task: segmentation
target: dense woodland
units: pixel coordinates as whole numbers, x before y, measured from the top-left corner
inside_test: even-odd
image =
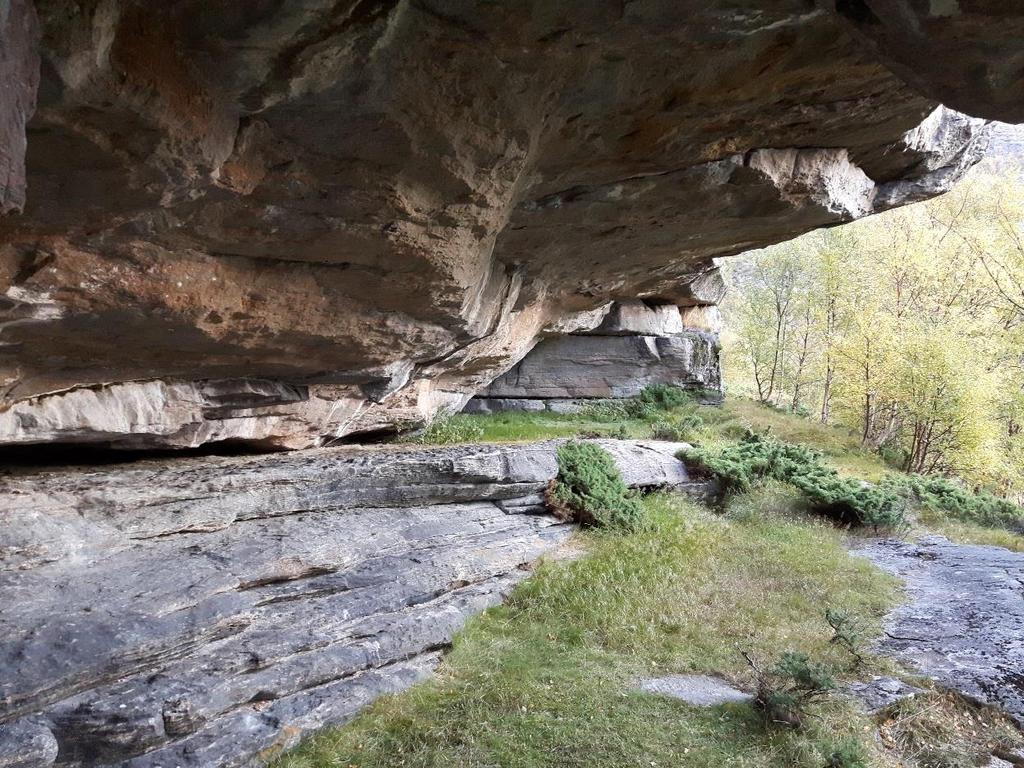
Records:
[[[724,262],[731,288],[726,303],[725,365],[728,388],[775,406],[854,430],[862,443],[905,471],[952,476],[1019,501],[1024,490],[1024,183],[1021,167],[982,165],[945,196],[804,237]]]

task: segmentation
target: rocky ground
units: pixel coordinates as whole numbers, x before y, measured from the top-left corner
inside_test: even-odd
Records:
[[[78,469],[8,471],[0,483],[0,765],[44,766],[54,761],[71,766],[232,766],[293,743],[309,729],[344,721],[379,694],[405,687],[425,675],[465,618],[496,602],[529,571],[529,564],[564,541],[571,530],[546,514],[540,493],[557,472],[554,441],[534,445],[331,449],[282,455],[161,460]],[[649,487],[692,484],[673,454],[679,443],[605,442],[629,485]]]
[[[468,617],[501,600],[540,555],[557,549],[571,531],[545,513],[541,492],[557,471],[554,441],[509,445],[347,447],[270,455],[162,458],[97,466],[7,469],[0,481],[0,766],[232,766],[262,760],[321,726],[343,723],[382,693],[404,689],[429,674],[450,639]],[[906,582],[909,600],[892,614],[880,649],[969,699],[998,706],[1024,725],[1024,554],[926,537],[914,543],[887,539],[860,552]],[[603,440],[629,485],[707,492],[674,457],[680,443]],[[881,677],[853,691],[877,710],[914,690]]]
[[[916,542],[882,541],[861,552],[875,564],[895,574],[905,581],[909,599],[892,614],[880,646],[881,650],[909,663],[911,667],[934,679],[938,683],[975,701],[1000,707],[1024,727],[1024,555],[998,547],[955,544],[940,536],[925,536]]]

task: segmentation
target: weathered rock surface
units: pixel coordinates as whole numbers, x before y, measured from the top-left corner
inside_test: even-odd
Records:
[[[891,616],[880,648],[904,660],[945,686],[979,702],[998,706],[1024,726],[1024,554],[997,547],[954,544],[939,536],[927,536],[916,542],[885,541],[861,551],[871,561],[905,580],[910,599]]]
[[[1024,64],[1024,11],[1018,3],[1010,1],[958,0],[931,0],[927,2],[908,2],[904,0],[846,0],[835,3],[835,10],[897,73],[928,96],[965,112],[1011,122],[1024,122],[1024,81],[1018,76]]]
[[[539,337],[618,298],[707,305],[711,260],[942,191],[981,154],[982,123],[935,107],[937,99],[1013,120],[1019,111],[1020,14],[1004,4],[932,3],[934,12],[909,10],[901,0],[809,4],[806,0],[764,0],[743,4],[689,0],[601,3],[577,0],[482,3],[465,0],[320,0],[261,3],[10,0],[0,8],[0,207],[12,213],[0,219],[0,442],[80,441],[179,446],[228,439],[294,447],[423,419],[439,409],[454,410],[527,353]],[[209,388],[231,394],[227,406],[210,405]],[[260,390],[249,408],[236,402],[249,388]]]
[[[526,573],[525,566],[566,538],[570,529],[543,513],[542,489],[556,473],[556,441],[538,444],[500,446],[340,448],[264,456],[183,458],[51,471],[9,470],[0,477],[0,755],[9,764],[88,766],[223,766],[244,764],[324,724],[342,722],[380,693],[405,687],[430,671],[444,645],[467,617],[500,599]],[[601,440],[632,487],[692,484],[673,454],[682,444]],[[36,755],[26,763],[10,762],[9,755]]]
[[[599,326],[588,332],[600,336],[631,335],[664,336],[682,333],[684,328],[679,307],[673,304],[650,304],[638,300],[615,302]]]
[[[596,328],[542,341],[517,364],[478,393],[466,406],[466,412],[497,412],[509,410],[537,410],[572,411],[591,400],[635,397],[649,384],[666,384],[705,390],[721,390],[718,337],[714,333],[685,327],[680,307],[674,304],[651,304],[639,301],[616,302]]]
[[[664,677],[640,680],[638,686],[640,690],[647,692],[679,699],[694,706],[709,707],[729,703],[749,702],[753,696],[735,688],[722,679],[704,675],[672,675]]]
[[[58,744],[50,729],[46,726],[27,719],[9,724],[0,724],[0,768],[30,768],[54,764],[58,755]]]
[[[565,336],[543,342],[509,372],[497,379],[480,393],[481,397],[588,398],[619,398],[636,396],[648,383],[670,383],[685,386],[716,388],[720,386],[717,339],[712,335],[696,331],[672,336]]]
[[[868,713],[874,714],[904,699],[911,698],[924,691],[919,688],[908,684],[896,678],[881,676],[875,676],[870,681],[856,682],[847,686],[847,690],[855,699],[859,701]]]

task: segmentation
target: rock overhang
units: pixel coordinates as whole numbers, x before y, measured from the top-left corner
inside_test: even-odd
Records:
[[[75,7],[61,0],[13,0],[3,33],[11,86],[3,93],[7,133],[27,118],[27,156],[11,143],[7,153],[26,173],[7,173],[5,205],[23,210],[0,219],[0,385],[5,395],[0,439],[9,442],[81,441],[181,447],[229,438],[291,448],[423,420],[439,409],[452,410],[524,356],[538,339],[614,299],[654,298],[684,305],[713,259],[942,192],[981,156],[985,123],[936,106],[927,60],[907,78],[864,13],[800,0],[767,0],[754,4],[678,2],[493,4],[415,0],[230,5],[189,1],[144,9],[126,1]],[[923,34],[950,35],[963,22],[965,45],[979,39],[980,12],[965,4],[962,16],[929,20]],[[1006,31],[1021,23],[1013,10],[991,11],[995,38],[1017,59]],[[865,4],[890,26],[902,23],[879,2]],[[989,115],[1008,114],[998,98]]]

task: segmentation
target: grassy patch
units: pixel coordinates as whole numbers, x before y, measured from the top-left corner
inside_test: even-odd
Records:
[[[420,433],[409,437],[408,441],[431,445],[436,445],[485,442],[486,438],[485,432],[481,425],[475,422],[473,418],[468,416],[455,415],[435,419]]]
[[[601,414],[560,414],[548,412],[507,412],[492,414],[462,414],[449,417],[445,421],[458,425],[466,425],[476,431],[477,436],[466,440],[453,440],[447,442],[484,442],[495,443],[528,442],[556,438],[576,437],[582,435],[612,437],[620,436],[635,439],[641,439],[650,437],[650,429],[646,420],[609,418]],[[423,443],[440,443],[429,428],[419,435],[403,439]]]
[[[419,442],[515,442],[586,435],[621,436],[637,439],[648,439],[659,436],[714,445],[737,440],[747,431],[769,432],[784,441],[811,446],[825,455],[840,474],[873,481],[880,480],[889,469],[878,455],[860,449],[858,439],[848,431],[774,409],[745,398],[729,397],[719,406],[698,405],[694,397],[678,390],[668,395],[663,387],[633,400],[597,403],[573,415],[548,412],[511,412],[492,414],[457,415],[443,420],[447,426],[439,430],[428,430],[413,439]],[[448,440],[448,436],[464,429],[473,433],[464,440]]]
[[[822,768],[837,750],[856,748],[888,765],[869,737],[865,720],[836,698],[817,704],[805,730],[770,728],[750,705],[731,705],[702,711],[665,698],[633,692],[631,684],[638,676],[690,671],[719,674],[749,688],[751,675],[740,650],[769,663],[785,651],[804,652],[841,672],[849,660],[833,643],[823,613],[829,605],[855,611],[873,629],[898,595],[894,580],[844,550],[837,530],[801,517],[798,509],[780,517],[748,501],[744,513],[719,516],[674,496],[656,495],[643,500],[653,524],[629,535],[592,531],[580,535],[590,554],[576,562],[544,565],[502,605],[469,622],[434,679],[404,694],[381,699],[349,726],[319,734],[279,761],[278,768],[307,768],[332,766],[445,768],[495,766],[503,768],[661,766]]]
[[[872,482],[880,480],[890,470],[878,455],[862,449],[857,436],[844,428],[822,424],[818,421],[775,409],[746,398],[728,397],[716,415],[713,409],[701,410],[705,422],[710,422],[719,434],[734,439],[745,431],[768,432],[783,441],[808,446],[822,453],[841,475],[860,478]]]
[[[635,398],[595,401],[575,413],[561,414],[547,411],[535,412],[508,412],[492,414],[460,414],[438,419],[421,433],[402,438],[407,441],[429,444],[441,444],[465,442],[517,442],[569,437],[607,437],[641,439],[680,439],[683,434],[695,436],[703,424],[696,412],[701,408],[696,401],[702,394],[667,385],[649,385]]]
[[[1024,536],[1004,529],[987,527],[974,523],[948,519],[943,514],[928,510],[922,510],[919,517],[919,522],[926,531],[940,534],[954,542],[961,543],[1003,547],[1016,552],[1024,552]]]
[[[808,447],[822,454],[825,461],[842,478],[854,478],[874,483],[896,478],[889,486],[912,497],[920,496],[919,519],[925,529],[944,534],[954,541],[996,545],[1024,552],[1024,537],[1018,532],[1023,518],[1005,511],[1012,506],[993,498],[966,493],[948,481],[908,478],[887,465],[879,455],[860,449],[857,436],[842,428],[823,425],[814,420],[772,408],[746,398],[728,397],[721,406],[700,405],[691,394],[661,387],[633,400],[597,403],[577,414],[533,413],[514,412],[486,415],[460,415],[447,418],[414,439],[422,443],[467,442],[511,442],[586,436],[682,440],[712,451],[734,445],[748,432],[767,433],[785,442]]]
[[[916,475],[892,475],[882,484],[904,493],[924,509],[948,520],[994,529],[1000,529],[1019,534],[1024,533],[1024,508],[986,492],[974,492],[947,478]]]

